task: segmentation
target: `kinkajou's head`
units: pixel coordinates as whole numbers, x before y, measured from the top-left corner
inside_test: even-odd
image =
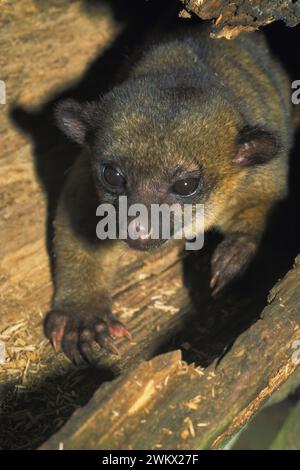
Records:
[[[139,79],[129,81],[115,88],[96,102],[82,104],[68,99],[57,106],[56,117],[59,127],[64,133],[89,151],[96,186],[100,201],[117,205],[120,194],[128,197],[128,205],[137,203],[144,204],[148,209],[153,204],[204,204],[205,216],[205,228],[215,225],[220,214],[235,191],[241,190],[240,184],[245,174],[251,166],[265,164],[277,154],[280,146],[277,137],[271,132],[256,126],[249,126],[232,105],[218,95],[201,91],[194,87],[176,83],[172,86],[164,86],[159,77],[155,80]],[[148,236],[150,227],[139,226],[141,237],[127,242],[133,247],[139,249],[147,249],[161,244],[164,240],[153,240]]]

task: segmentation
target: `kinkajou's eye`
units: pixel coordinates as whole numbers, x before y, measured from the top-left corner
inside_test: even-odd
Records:
[[[114,190],[120,190],[124,188],[126,183],[126,181],[124,177],[120,171],[112,166],[108,165],[107,165],[103,167],[102,172],[102,177],[103,181],[108,188]]]
[[[177,181],[173,184],[172,191],[177,194],[181,196],[190,196],[194,194],[197,190],[200,184],[200,180],[199,178],[195,178],[189,177],[190,178],[181,179]]]

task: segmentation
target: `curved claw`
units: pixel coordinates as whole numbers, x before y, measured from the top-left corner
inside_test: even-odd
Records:
[[[75,329],[70,331],[66,332],[61,343],[62,349],[65,354],[69,359],[72,362],[76,365],[77,365],[81,362],[80,355],[78,351],[78,333]]]
[[[120,355],[118,348],[115,345],[112,339],[108,334],[99,334],[97,335],[96,336],[96,342],[99,344],[101,348],[109,350],[111,352],[116,355]]]
[[[213,274],[210,282],[210,286],[212,290],[212,295],[215,296],[225,289],[225,287],[243,274],[256,251],[258,241],[256,239],[248,235],[237,233],[233,234],[229,235],[219,244],[214,253],[211,262],[212,272]]]
[[[126,337],[127,338],[130,340],[132,340],[132,336],[128,330],[121,322],[115,320],[110,322],[109,321],[108,328],[110,333],[113,337],[118,338]]]
[[[92,352],[92,344],[95,339],[95,334],[93,330],[91,329],[85,328],[85,329],[81,331],[79,338],[79,350],[81,355],[85,361],[89,364],[93,364],[95,361],[95,359]]]

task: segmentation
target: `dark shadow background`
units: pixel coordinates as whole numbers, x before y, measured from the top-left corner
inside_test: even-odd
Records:
[[[265,304],[268,292],[275,283],[291,266],[300,246],[300,231],[298,222],[300,189],[298,183],[300,175],[300,161],[297,155],[300,149],[300,138],[299,133],[291,156],[290,193],[288,199],[279,204],[274,210],[257,256],[242,279],[214,301],[211,297],[209,287],[211,253],[221,237],[214,233],[207,234],[205,250],[186,257],[183,264],[183,275],[191,293],[192,307],[180,332],[160,346],[156,353],[163,352],[183,346],[183,359],[205,367],[217,358],[222,359],[240,333],[258,319]],[[78,147],[66,139],[54,125],[53,110],[56,103],[64,98],[71,97],[82,101],[91,100],[109,89],[119,80],[125,78],[131,63],[138,57],[137,43],[141,46],[153,29],[157,31],[171,29],[179,23],[199,24],[200,19],[181,20],[176,17],[181,5],[171,0],[145,2],[141,9],[141,0],[124,1],[116,0],[109,3],[117,20],[127,25],[124,31],[104,54],[92,63],[86,73],[76,85],[54,97],[35,112],[17,108],[11,110],[11,118],[16,125],[30,136],[34,145],[34,156],[37,175],[42,183],[48,198],[47,237],[49,256],[52,261],[52,223],[59,194],[68,171],[79,151]],[[50,377],[29,393],[17,395],[11,389],[6,395],[1,421],[4,432],[0,432],[0,447],[7,448],[7,441],[15,442],[14,448],[35,448],[55,432],[64,423],[44,413],[45,402],[50,399],[55,400],[58,385],[67,391],[75,389],[70,378],[78,374],[74,402],[69,406],[63,401],[65,421],[71,415],[75,408],[86,403],[102,382],[113,379],[113,372],[80,367],[76,372],[71,366],[61,376]],[[286,28],[280,23],[265,28],[274,53],[281,58],[293,80],[300,79],[300,61],[296,46],[300,38],[300,26],[293,29]],[[32,425],[26,430],[27,440],[23,443],[21,437],[11,435],[15,428],[12,416],[17,417],[25,407],[32,416]],[[105,2],[86,0],[83,6],[92,14],[97,14],[98,4]],[[47,422],[46,431],[41,434],[40,429]]]

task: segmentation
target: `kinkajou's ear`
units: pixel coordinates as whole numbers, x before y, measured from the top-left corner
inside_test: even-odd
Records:
[[[233,159],[233,161],[241,166],[248,166],[264,164],[270,161],[278,154],[282,147],[278,136],[274,133],[259,127],[254,127],[246,126],[239,132],[237,144],[237,152]]]
[[[68,99],[58,104],[55,110],[55,115],[56,123],[63,133],[76,142],[81,145],[85,143],[88,131],[92,128],[97,112],[96,103],[80,103],[72,99]]]

